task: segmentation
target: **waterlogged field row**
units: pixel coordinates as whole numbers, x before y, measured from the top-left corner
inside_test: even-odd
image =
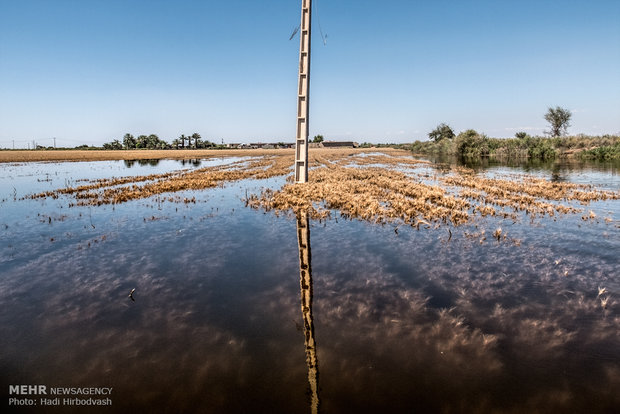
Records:
[[[381,223],[402,221],[417,228],[421,225],[437,227],[441,224],[459,225],[468,222],[475,216],[497,216],[516,221],[522,211],[531,217],[547,215],[553,217],[557,214],[581,214],[584,220],[598,218],[593,211],[584,211],[591,201],[620,199],[620,192],[599,189],[591,185],[552,181],[523,174],[489,177],[464,167],[453,167],[447,170],[435,170],[429,162],[413,159],[404,152],[372,153],[349,150],[311,151],[310,156],[311,173],[309,183],[300,185],[290,183],[281,188],[266,189],[259,194],[246,194],[245,203],[251,207],[282,212],[306,213],[315,219],[327,218],[334,209],[345,217]],[[64,194],[75,200],[68,205],[90,205],[115,204],[157,196],[159,201],[179,201],[171,196],[176,192],[191,190],[197,191],[247,179],[262,179],[291,174],[290,153],[280,154],[276,153],[188,171],[177,171],[151,175],[101,179],[78,186],[58,189],[29,195],[33,198],[56,198]],[[183,198],[184,203],[196,200]],[[609,217],[604,217],[607,222],[614,221]]]

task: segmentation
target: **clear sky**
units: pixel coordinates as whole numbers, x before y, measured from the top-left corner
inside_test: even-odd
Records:
[[[33,140],[42,145],[52,145],[55,136],[58,145],[101,144],[129,133],[136,135],[153,133],[170,142],[181,134],[198,133],[215,142],[294,142],[299,38],[289,41],[290,32],[299,24],[301,0],[161,0],[0,0],[0,147],[24,147]],[[561,106],[574,112],[569,134],[620,134],[620,0],[505,1],[447,0],[314,0],[311,82],[310,135],[322,134],[327,139],[378,142],[408,142],[424,138],[438,123],[447,122],[456,132],[471,128],[495,137],[510,137],[520,130],[539,135],[548,127],[543,116],[549,106]],[[320,31],[327,35],[327,45],[323,45]]]

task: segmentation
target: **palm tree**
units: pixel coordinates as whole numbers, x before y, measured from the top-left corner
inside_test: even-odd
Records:
[[[193,133],[191,137],[194,139],[194,148],[198,149],[198,142],[201,138],[200,134],[198,133]]]
[[[136,146],[136,142],[135,138],[130,134],[128,133],[124,135],[123,140],[123,145],[124,145],[126,149],[135,148]]]
[[[148,146],[148,137],[145,135],[139,135],[137,139],[136,148],[147,148]]]
[[[157,148],[160,141],[159,137],[155,134],[150,134],[147,138],[147,142],[146,147],[149,149],[155,149]]]

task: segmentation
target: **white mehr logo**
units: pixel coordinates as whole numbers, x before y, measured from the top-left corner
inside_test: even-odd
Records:
[[[25,395],[47,395],[47,387],[44,385],[9,385],[9,394],[14,395],[12,394]]]

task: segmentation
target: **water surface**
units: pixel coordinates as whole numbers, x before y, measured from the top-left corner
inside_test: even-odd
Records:
[[[154,198],[98,207],[69,207],[71,198],[30,200],[21,197],[89,179],[149,174],[198,167],[197,163],[163,160],[156,165],[118,162],[2,164],[0,173],[0,376],[5,393],[9,384],[44,384],[50,387],[113,387],[113,405],[98,412],[283,412],[612,412],[620,410],[620,253],[620,202],[599,201],[584,208],[596,212],[597,220],[583,220],[580,215],[530,218],[525,216],[514,222],[488,217],[451,230],[374,224],[335,217],[325,222],[309,221],[308,240],[302,239],[297,218],[245,208],[244,193],[283,186],[285,177],[243,181],[180,196],[196,197],[196,204],[162,202]],[[616,191],[620,189],[617,169],[560,168],[557,179],[594,184]],[[524,167],[492,166],[479,174],[525,173]],[[530,169],[526,172],[555,180],[552,170]],[[497,242],[490,234],[500,225],[509,237]],[[90,412],[83,407],[60,407],[57,412]],[[38,407],[17,412],[45,412]],[[300,252],[312,258],[300,262]]]

